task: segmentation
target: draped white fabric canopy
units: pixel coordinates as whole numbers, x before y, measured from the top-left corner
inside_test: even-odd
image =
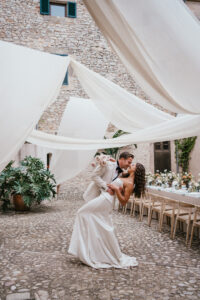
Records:
[[[36,131],[31,132],[46,107],[55,100],[61,86],[70,58],[53,55],[4,42],[0,42],[0,78],[1,82],[0,91],[1,110],[0,114],[1,126],[0,140],[1,144],[0,155],[0,171],[11,158],[13,158],[26,139],[30,142],[49,148],[65,150],[93,150],[99,148],[107,148],[136,143],[171,140],[200,134],[200,117],[187,115],[179,119],[161,111],[137,98],[120,87],[73,60],[71,62],[72,68],[88,95],[99,110],[117,127],[132,134],[117,139],[107,140],[91,140],[89,135],[79,135],[82,139],[55,136]],[[136,1],[102,0],[101,4],[96,0],[84,0],[93,17],[113,47],[129,70],[151,97],[161,105],[174,112],[200,114],[200,107],[198,103],[199,89],[198,77],[200,68],[199,23],[189,12],[182,2],[178,0],[164,0]]]
[[[126,145],[130,145],[136,143],[153,142],[171,140],[187,137],[199,135],[200,129],[200,116],[193,116],[189,115],[164,122],[154,126],[143,129],[138,130],[134,133],[125,135],[121,137],[113,139],[102,140],[84,139],[80,139],[58,136],[47,134],[43,132],[34,130],[30,136],[29,135],[28,141],[32,143],[40,146],[52,148],[57,149],[68,150],[66,149],[75,150],[85,150],[101,148],[121,147]]]
[[[110,121],[117,127],[127,132],[133,132],[137,129],[143,128],[164,122],[164,121],[173,119],[174,117],[169,114],[162,111],[140,99],[134,95],[128,92],[124,89],[105,78],[99,74],[92,71],[87,68],[74,60],[71,60],[70,65],[73,69],[82,86],[88,95],[107,118]]]
[[[5,42],[0,41],[0,128],[0,171],[14,157],[38,122],[43,112],[50,103],[56,99],[63,81],[69,61],[69,58],[53,55]]]
[[[176,118],[166,113],[161,111],[132,95],[120,87],[73,60],[70,63],[77,76],[81,84],[92,100],[109,121],[110,119],[114,125],[121,129],[132,132],[132,134],[114,139],[106,140],[74,139],[70,137],[65,138],[46,134],[41,132],[35,131],[29,136],[28,141],[38,145],[61,149],[69,149],[73,150],[78,149],[89,149],[117,147],[125,146],[129,144],[160,141],[171,140],[200,134],[199,116],[186,115],[181,118]]]
[[[82,85],[94,103],[105,116],[109,120],[120,129],[131,132],[133,133],[116,139],[104,140],[78,139],[70,137],[62,137],[51,135],[34,130],[27,140],[30,142],[42,146],[51,147],[55,149],[60,149],[64,150],[68,149],[72,150],[76,150],[80,149],[85,150],[101,148],[120,147],[130,144],[138,143],[151,142],[170,140],[192,136],[200,134],[200,116],[185,115],[181,118],[176,118],[166,113],[159,110],[153,106],[142,101],[135,96],[130,94],[122,88],[104,78],[100,75],[90,70],[73,60],[71,60],[70,64]]]
[[[199,86],[200,68],[200,28],[198,20],[191,13],[182,0],[108,0],[83,0],[88,10],[94,19],[96,23],[121,60],[128,70],[143,89],[153,100],[172,112],[199,114],[200,112],[199,98],[200,90]]]
[[[64,113],[59,127],[58,134],[64,136],[69,136],[79,138],[90,138],[92,139],[103,138],[107,128],[108,122],[103,115],[90,100],[79,98],[71,97],[68,103]],[[58,150],[54,150],[52,153],[52,160],[50,166],[51,171],[54,173],[57,184],[60,184],[69,179],[74,177],[81,171],[87,167],[89,163],[95,155],[97,149],[92,150],[84,150],[86,151],[78,150],[64,150],[66,151]]]

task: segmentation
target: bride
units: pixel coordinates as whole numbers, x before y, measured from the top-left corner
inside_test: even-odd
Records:
[[[108,268],[112,267],[119,268],[126,268],[130,266],[137,266],[138,263],[135,257],[131,257],[121,252],[118,241],[116,237],[111,215],[115,194],[122,205],[124,205],[128,202],[132,192],[136,197],[140,198],[144,194],[145,188],[145,169],[143,165],[139,163],[135,165],[130,167],[128,171],[128,176],[125,178],[121,177],[116,178],[111,184],[108,184],[108,191],[102,191],[100,195],[82,206],[78,211],[76,217],[72,235],[68,252],[76,257],[84,263],[94,268]]]

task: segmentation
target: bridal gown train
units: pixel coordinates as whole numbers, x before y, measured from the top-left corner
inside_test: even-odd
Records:
[[[68,252],[76,257],[84,263],[94,268],[108,268],[112,267],[119,268],[126,268],[130,266],[137,266],[138,264],[136,258],[125,255],[121,252],[118,241],[115,234],[115,230],[112,221],[112,216],[111,216],[114,198],[115,197],[106,192],[102,192],[99,196],[83,205],[77,212],[72,235]],[[119,187],[123,186],[123,182],[118,178],[112,182]]]

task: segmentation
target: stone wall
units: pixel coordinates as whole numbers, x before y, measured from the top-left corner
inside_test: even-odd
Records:
[[[113,81],[121,86],[147,100],[148,98],[136,84],[128,74],[116,55],[111,50],[106,41],[100,32],[83,4],[81,0],[77,0],[77,18],[67,18],[43,15],[40,15],[40,7],[39,0],[0,0],[0,39],[47,52],[52,53],[72,55],[76,60],[84,64],[92,70],[99,73],[109,79]],[[43,115],[39,124],[39,129],[49,132],[55,132],[59,125],[60,119],[67,102],[69,95],[87,97],[77,81],[73,78],[70,82],[70,88],[66,86],[62,87],[60,94],[57,100]]]
[[[98,29],[81,0],[77,0],[77,19],[40,15],[40,7],[39,0],[26,0],[28,1],[18,0],[14,1],[10,0],[1,0],[0,5],[0,39],[10,42],[51,53],[64,54],[68,54],[72,56],[77,60],[96,72],[97,72],[150,103],[149,99],[126,71],[124,66],[120,62],[118,58],[112,51],[104,38]],[[87,97],[76,78],[73,77],[69,79],[69,86],[63,86],[58,97],[56,102],[47,109],[42,116],[38,125],[38,129],[51,133],[55,133],[58,129],[59,124],[64,110],[67,104],[69,96],[74,96]],[[117,130],[112,125],[108,130],[110,131]],[[141,151],[137,151],[139,159],[142,155]],[[25,152],[23,149],[23,157],[27,152],[27,146]]]
[[[112,51],[83,4],[82,0],[77,0],[77,18],[67,18],[43,15],[40,14],[40,0],[0,0],[0,39],[6,41],[51,53],[72,55],[78,61],[82,63],[92,70],[99,73],[109,79],[148,102],[151,102],[149,98],[133,80],[117,57]],[[43,114],[38,125],[38,129],[50,133],[56,133],[58,129],[61,118],[70,96],[74,96],[87,97],[76,78],[73,77],[69,79],[69,86],[63,86],[57,99]],[[130,149],[135,155],[135,160],[144,163],[148,171],[153,171],[153,145],[147,144],[141,144],[136,150]],[[111,125],[108,130],[112,131],[116,129]],[[26,150],[22,150],[24,156],[27,152],[27,146]],[[192,9],[197,10],[196,6],[192,6]]]
[[[198,0],[194,1],[186,1],[186,4],[189,8],[200,21],[200,1]]]

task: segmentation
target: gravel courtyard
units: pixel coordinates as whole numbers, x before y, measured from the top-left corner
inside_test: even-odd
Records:
[[[69,192],[61,195],[60,199],[45,202],[39,207],[28,213],[16,213],[12,211],[5,214],[0,214],[0,300],[7,300],[48,300],[52,299],[67,300],[117,300],[190,299],[200,299],[200,242],[195,240],[192,249],[187,249],[184,243],[185,239],[183,234],[178,234],[175,240],[170,240],[168,228],[164,227],[164,232],[160,233],[157,230],[157,221],[153,221],[151,229],[146,224],[146,220],[139,222],[138,218],[134,218],[116,211],[113,212],[113,218],[122,252],[132,256],[136,256],[139,262],[139,267],[124,269],[103,269],[95,270],[81,263],[71,256],[67,252],[76,212],[83,203],[81,190],[73,193]]]

